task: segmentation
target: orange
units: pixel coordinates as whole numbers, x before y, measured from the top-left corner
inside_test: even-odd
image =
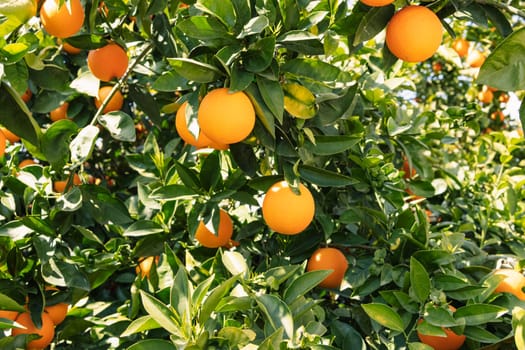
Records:
[[[55,192],[62,193],[65,191],[68,182],[67,178],[66,180],[62,180],[56,181],[53,183],[53,187],[55,191]],[[77,186],[82,184],[82,182],[78,174],[74,174],[73,179],[73,185]]]
[[[29,88],[24,92],[25,93],[21,95],[21,99],[26,103],[28,103],[32,97],[32,92]]]
[[[30,312],[26,312],[20,314],[15,321],[27,328],[26,329],[16,328],[12,328],[12,335],[15,336],[23,334],[37,334],[41,336],[41,338],[32,341],[27,344],[27,349],[30,350],[44,349],[50,344],[54,337],[55,331],[55,326],[52,320],[48,314],[44,313],[43,312],[41,316],[42,322],[41,328],[36,328],[31,318]]]
[[[514,295],[521,300],[525,300],[525,294],[523,290],[525,286],[525,276],[519,272],[515,270],[511,269],[499,269],[494,272],[494,275],[501,276],[505,277],[499,283],[494,292],[505,292],[510,293]]]
[[[175,122],[176,129],[179,135],[186,143],[199,148],[210,147],[219,150],[225,150],[230,147],[227,145],[220,144],[211,140],[200,130],[197,140],[194,136],[189,130],[187,126],[186,113],[187,102],[184,102],[177,111]]]
[[[126,50],[114,42],[107,45],[98,49],[89,51],[88,58],[87,57],[88,68],[95,77],[102,81],[110,81],[114,79],[120,79],[125,73],[128,67],[129,59]]]
[[[7,319],[13,321],[16,319],[19,313],[20,312],[14,311],[4,310],[0,310],[0,318]]]
[[[432,63],[432,70],[436,73],[440,72],[442,70],[443,66],[441,62],[437,61]]]
[[[263,201],[262,210],[263,217],[267,225],[273,230],[279,233],[289,235],[294,235],[299,233],[306,229],[313,219],[315,211],[315,205],[313,197],[310,191],[303,184],[299,184],[299,194],[297,194],[291,189],[286,181],[281,181],[274,184],[266,193]]]
[[[13,133],[6,128],[4,127],[0,127],[0,131],[4,134],[5,138],[12,144],[20,141],[20,137],[17,135]]]
[[[5,153],[6,143],[7,139],[3,132],[0,129],[0,157],[3,157]]]
[[[44,308],[44,312],[47,313],[55,325],[58,325],[64,321],[67,315],[68,310],[69,306],[67,303],[58,303],[53,305],[47,306]]]
[[[404,173],[403,177],[406,179],[410,179],[416,176],[417,174],[417,172],[415,168],[414,167],[410,167],[410,165],[407,158],[405,156],[402,169]]]
[[[69,0],[69,5],[66,3],[59,7],[59,0],[46,0],[43,4],[40,10],[40,17],[43,27],[49,34],[59,38],[67,38],[77,33],[81,28],[83,24],[85,16],[83,7],[80,0]]]
[[[452,45],[452,49],[457,53],[459,57],[463,57],[462,58],[467,56],[469,50],[470,44],[466,39],[462,38],[457,38],[453,41]]]
[[[106,106],[103,111],[103,113],[108,113],[112,111],[117,111],[121,110],[124,102],[124,98],[121,92],[118,89],[115,94],[111,98]],[[95,99],[94,102],[97,109],[99,108],[110,93],[113,88],[112,86],[104,86],[99,89],[98,95]]]
[[[417,331],[418,336],[421,342],[430,346],[434,348],[434,350],[457,350],[461,348],[466,339],[466,335],[458,335],[451,330],[452,329],[442,327],[442,328],[446,335],[444,336],[436,336],[423,334]],[[449,305],[449,309],[453,312],[456,310],[453,306]],[[421,323],[424,320],[420,319],[417,323]]]
[[[324,270],[333,270],[324,280],[319,283],[320,287],[336,289],[339,289],[345,274],[348,267],[348,263],[344,254],[339,249],[327,247],[329,248],[319,248],[314,252],[308,261],[307,266],[307,271]]]
[[[136,272],[137,276],[140,272],[142,278],[149,278],[151,269],[153,264],[158,264],[160,257],[158,256],[148,256],[150,257],[145,257],[140,260],[139,259],[139,264],[136,268]]]
[[[37,164],[33,159],[28,158],[21,161],[20,162],[18,165],[19,168],[21,169],[25,167],[30,165]]]
[[[385,6],[390,4],[394,2],[396,0],[360,0],[362,3],[371,7],[376,7]]]
[[[470,51],[466,59],[466,64],[472,68],[476,68],[481,67],[484,62],[486,58],[484,54],[475,48],[474,50]]]
[[[231,92],[226,88],[218,88],[207,93],[201,101],[198,111],[198,121],[202,132],[210,139],[219,144],[230,144],[239,142],[245,139],[253,130],[255,123],[255,110],[248,96],[243,92]]]
[[[82,52],[82,49],[77,48],[66,42],[65,41],[62,45],[63,50],[69,54],[74,55],[76,55]]]
[[[195,237],[198,242],[203,246],[209,248],[215,248],[228,246],[233,233],[233,223],[230,217],[227,212],[221,209],[220,212],[218,232],[214,233],[207,227],[203,221],[200,222],[195,233]]]
[[[387,25],[386,30],[386,43],[390,51],[397,57],[404,61],[411,62],[420,62],[429,58],[436,52],[440,45],[442,40],[443,27],[438,17],[434,12],[423,6],[412,5],[405,7],[396,13],[391,19]]]
[[[486,86],[483,86],[482,90],[478,93],[478,100],[483,103],[487,104],[492,102],[494,95],[492,91]]]
[[[49,113],[51,121],[55,122],[62,119],[67,119],[67,113],[69,105],[69,103],[68,102],[64,102],[64,103]]]
[[[186,115],[186,108],[189,102],[184,102],[177,111],[176,116],[175,123],[176,129],[179,135],[186,143],[199,148],[206,147],[212,142],[203,132],[199,131],[198,139],[193,135],[188,128],[187,124]]]

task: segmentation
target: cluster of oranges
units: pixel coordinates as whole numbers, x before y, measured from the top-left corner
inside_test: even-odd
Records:
[[[40,14],[41,23],[45,31],[51,35],[59,39],[62,44],[63,50],[71,54],[79,54],[81,50],[72,46],[61,39],[66,39],[79,32],[83,25],[85,17],[83,6],[80,0],[71,0],[69,4],[64,3],[60,4],[59,0],[45,0],[41,7]],[[121,46],[112,42],[107,45],[89,52],[87,59],[87,65],[92,74],[102,82],[107,83],[115,79],[119,79],[124,75],[128,68],[129,59],[126,50]],[[116,90],[103,109],[103,113],[107,113],[120,110],[124,102],[124,98],[120,90]],[[101,107],[112,91],[112,85],[107,85],[100,87],[98,94],[94,100],[94,104],[97,109]],[[65,102],[54,110],[50,112],[50,119],[54,122],[58,120],[68,118],[68,113],[69,103]]]
[[[30,341],[27,345],[27,349],[31,349],[38,350],[46,348],[52,341],[55,335],[55,327],[64,321],[67,315],[69,305],[64,302],[51,305],[46,305],[43,312],[40,315],[41,324],[38,328],[33,321],[33,318],[31,312],[27,311],[21,313],[14,311],[4,310],[0,310],[0,318],[1,318],[13,321],[26,328],[13,328],[11,332],[13,336],[28,334],[37,334],[40,338]],[[45,291],[58,291],[55,287],[48,286]]]

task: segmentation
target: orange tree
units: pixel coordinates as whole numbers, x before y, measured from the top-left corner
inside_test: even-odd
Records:
[[[201,0],[79,1],[49,0],[19,3],[27,13],[16,14],[17,1],[0,9],[0,106],[0,120],[7,148],[0,159],[0,315],[0,347],[8,350],[32,346],[39,336],[20,331],[14,317],[29,310],[36,334],[43,327],[46,307],[70,304],[65,320],[54,327],[54,349],[177,349],[244,348],[381,349],[392,348],[431,349],[424,339],[461,339],[454,348],[477,349],[489,345],[524,348],[525,307],[515,287],[499,288],[505,276],[494,272],[507,267],[520,273],[524,266],[524,142],[519,116],[525,120],[525,107],[517,107],[525,89],[523,1],[407,1]],[[456,36],[468,40],[470,52],[482,52],[482,68],[452,46]],[[321,269],[307,267],[308,259],[320,248],[334,248]],[[212,249],[196,239],[197,232],[219,236]],[[49,114],[67,102],[67,117],[53,122]],[[345,272],[341,283],[323,283],[332,271]],[[481,103],[479,92],[491,89],[494,98]],[[417,14],[422,13],[433,23],[419,28]],[[146,258],[151,264],[146,274],[135,267]],[[410,5],[409,21],[396,14]],[[267,192],[275,207],[263,209]],[[107,109],[114,96],[120,97],[116,107]],[[274,188],[286,189],[286,196],[272,193]],[[103,51],[107,57],[89,64]],[[186,119],[176,127],[176,115]],[[62,180],[59,192],[52,185]],[[339,262],[339,251],[348,262]]]

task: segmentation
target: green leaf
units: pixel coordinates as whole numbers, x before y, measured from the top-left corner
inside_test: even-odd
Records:
[[[512,328],[514,332],[514,339],[517,349],[521,349],[525,348],[525,308],[517,307],[512,310]]]
[[[358,183],[359,181],[355,179],[345,175],[327,170],[307,165],[300,165],[298,168],[300,176],[308,182],[324,187],[340,187],[349,186]]]
[[[496,343],[501,341],[501,338],[485,329],[486,325],[481,326],[483,327],[473,326],[469,326],[465,327],[463,334],[468,338],[482,343]]]
[[[192,315],[197,315],[200,308],[204,299],[208,293],[209,289],[214,281],[215,275],[212,274],[211,276],[199,283],[192,293],[191,298],[192,296],[191,304],[193,308],[192,311]]]
[[[89,240],[97,243],[102,246],[104,246],[104,244],[100,238],[92,231],[82,226],[77,225],[73,225],[74,228],[85,238]]]
[[[156,339],[147,339],[145,340],[141,340],[139,341],[127,348],[127,350],[149,350],[153,349],[158,350],[177,350],[178,348],[170,342],[166,340]]]
[[[341,135],[331,136],[319,135],[315,137],[315,145],[309,142],[305,143],[305,147],[311,152],[315,154],[320,155],[326,156],[335,154],[343,152],[349,149],[358,143],[362,140],[362,136],[351,136]]]
[[[134,142],[136,139],[136,132],[134,122],[132,118],[128,114],[121,111],[114,111],[100,116],[99,115],[98,120],[102,126],[108,130],[111,135],[115,140],[127,142]]]
[[[161,115],[160,109],[155,99],[152,94],[146,91],[144,87],[135,84],[131,84],[127,86],[129,87],[128,96],[136,103],[138,108],[144,112],[155,124],[160,125],[162,120],[161,119]],[[135,133],[133,131],[133,136],[131,135],[131,131],[128,130],[126,134],[129,134],[129,138],[134,137]],[[128,141],[131,139],[125,139],[121,141]],[[133,125],[133,120],[130,118],[132,122]],[[133,139],[131,142],[135,141]],[[115,139],[119,140],[118,138]]]
[[[260,350],[272,350],[279,349],[281,344],[283,340],[284,330],[283,328],[279,328],[267,337],[261,343],[258,348]]]
[[[217,185],[221,179],[221,165],[219,156],[218,152],[212,152],[207,156],[202,165],[201,170],[199,174],[200,182],[203,188],[208,191],[213,190]]]
[[[190,37],[201,40],[211,47],[222,47],[237,42],[231,35],[226,28],[220,21],[213,17],[203,16],[191,16],[190,18],[177,22],[177,28]]]
[[[150,235],[164,232],[164,229],[157,223],[153,221],[147,220],[138,220],[129,226],[123,233],[124,236],[131,237],[138,237]]]
[[[8,296],[4,294],[0,293],[0,310],[6,310],[22,312],[26,311],[26,309]]]
[[[195,4],[196,8],[215,17],[224,24],[227,28],[231,30],[234,26],[236,22],[235,10],[231,0],[223,0],[219,2],[212,0],[198,0]]]
[[[170,201],[181,199],[186,199],[191,198],[197,195],[197,192],[187,187],[188,186],[173,184],[175,185],[169,185],[160,187],[152,191],[149,198],[157,200]]]
[[[352,81],[353,80],[351,76],[348,72],[344,72],[335,66],[317,59],[309,58],[296,58],[288,61],[282,65],[281,70],[295,78],[300,79],[303,83],[307,82],[316,86],[331,87],[337,82],[339,84]]]
[[[212,313],[220,302],[222,298],[228,294],[233,286],[237,281],[239,277],[238,275],[234,275],[229,279],[223,282],[212,290],[202,305],[200,312],[199,319],[199,323],[203,324],[208,321]]]
[[[271,80],[261,76],[257,74],[256,78],[256,82],[261,96],[263,100],[268,108],[272,113],[277,120],[282,124],[283,123],[284,105],[284,93],[280,83],[276,80]]]
[[[246,278],[249,273],[249,268],[245,257],[241,253],[233,251],[224,251],[222,255],[222,262],[228,271],[233,275],[240,275]]]
[[[261,33],[261,32],[269,26],[269,21],[267,17],[263,15],[262,15],[251,18],[246,24],[245,24],[241,32],[237,35],[237,39],[242,39],[248,36]]]
[[[269,36],[256,41],[249,46],[246,52],[243,53],[243,60],[246,70],[251,72],[258,73],[262,72],[268,68],[272,62],[274,57],[275,47],[275,37]]]
[[[32,80],[41,88],[54,91],[61,92],[65,92],[69,90],[70,78],[70,74],[69,70],[64,67],[57,66],[53,65],[46,65],[44,69],[40,70],[30,70],[31,81]]]
[[[82,194],[79,188],[74,185],[71,189],[57,199],[56,208],[61,211],[68,212],[72,212],[76,211],[81,208],[82,204]]]
[[[40,143],[41,132],[38,124],[24,102],[13,88],[4,82],[2,81],[0,85],[0,107],[0,123],[12,132],[19,136],[26,141],[31,144],[38,147]]]
[[[332,272],[325,270],[318,270],[316,271],[310,271],[303,274],[298,277],[291,282],[289,286],[285,290],[283,295],[284,301],[288,304],[290,304],[298,298],[298,297],[303,296],[309,291],[315,287],[327,277]]]
[[[151,316],[147,315],[148,316],[142,316],[132,321],[120,336],[125,337],[138,333],[144,332],[149,330],[156,329],[161,327]]]
[[[153,319],[166,330],[173,335],[180,337],[182,335],[180,329],[180,320],[175,313],[171,310],[159,300],[145,291],[140,290],[140,294],[143,306],[146,311],[151,317]]]
[[[179,317],[181,324],[181,328],[185,330],[189,327],[191,327],[191,319],[193,315],[191,313],[192,308],[191,301],[192,301],[191,296],[192,286],[188,278],[186,270],[183,266],[179,266],[178,270],[176,274],[171,288],[170,297],[170,301],[171,307],[175,309]]]
[[[303,54],[316,55],[320,55],[324,54],[324,46],[319,37],[307,31],[297,30],[293,30],[285,33],[277,38],[277,44],[291,51],[295,51]]]
[[[399,314],[390,307],[384,304],[376,303],[372,303],[368,304],[363,304],[362,306],[364,310],[368,315],[368,316],[381,325],[392,330],[400,332],[404,332],[404,327],[403,322]]]
[[[512,27],[504,13],[502,13],[499,9],[494,6],[487,4],[480,4],[483,8],[487,16],[490,20],[503,37],[506,37],[512,33],[513,31]]]
[[[69,159],[70,155],[69,145],[72,137],[78,130],[78,126],[72,120],[62,119],[64,120],[59,120],[51,124],[51,125],[42,136],[41,145],[41,150],[47,160],[55,170],[62,169]]]
[[[185,185],[191,189],[198,191],[200,187],[200,182],[198,177],[197,176],[196,172],[191,169],[180,163],[175,163],[175,167],[179,176],[181,180],[184,184]]]
[[[491,322],[495,320],[503,315],[508,312],[508,309],[500,306],[489,304],[471,304],[469,305],[463,306],[457,309],[454,315],[457,320],[465,322],[465,325],[469,326],[482,325],[486,323]]]
[[[92,125],[88,125],[80,130],[76,137],[72,140],[69,146],[71,154],[71,159],[73,163],[77,164],[81,164],[88,160],[91,156],[93,150],[100,130],[96,126]]]
[[[388,5],[386,6],[374,7],[370,9],[362,19],[357,29],[353,43],[354,47],[365,41],[367,41],[373,38],[383,30],[394,14],[396,8],[392,5]]]
[[[263,294],[255,297],[256,302],[273,330],[277,330],[283,328],[287,338],[289,339],[293,339],[294,333],[294,323],[292,314],[287,304],[277,296],[269,294]]]
[[[274,115],[266,104],[259,90],[255,84],[251,84],[246,88],[245,92],[251,101],[257,116],[267,131],[275,138],[275,124]]]
[[[187,58],[168,58],[168,61],[177,73],[188,80],[200,83],[207,83],[215,81],[222,75],[221,71],[214,66],[195,60]]]
[[[429,276],[424,266],[412,256],[410,259],[410,281],[412,290],[416,298],[420,303],[424,303],[427,299],[429,297],[431,284]]]
[[[501,42],[489,55],[480,69],[477,79],[477,83],[487,85],[501,90],[508,91],[525,90],[525,28],[521,28],[510,35]]]

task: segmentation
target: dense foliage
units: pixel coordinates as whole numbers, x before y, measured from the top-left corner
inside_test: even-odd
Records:
[[[525,269],[525,146],[520,118],[525,122],[525,94],[525,37],[523,1],[458,0],[404,1],[373,8],[356,1],[256,0],[83,0],[85,17],[81,31],[60,40],[43,29],[39,14],[10,27],[0,25],[0,123],[22,139],[9,141],[0,163],[0,310],[31,311],[37,327],[45,307],[63,302],[71,304],[66,319],[55,328],[53,349],[406,349],[432,349],[419,341],[418,333],[444,336],[443,326],[467,337],[462,349],[525,349],[525,300],[497,288],[502,279],[493,272],[500,268]],[[257,116],[253,131],[242,142],[198,148],[183,142],[175,127],[176,112],[185,101],[194,112],[209,91],[224,87],[247,94]],[[441,46],[431,58],[417,64],[399,61],[384,44],[384,28],[396,11],[410,3],[426,6],[438,15],[445,29]],[[283,179],[296,189],[303,183],[313,195],[316,216],[300,234],[281,234],[267,227],[261,209],[266,190]],[[129,69],[101,82],[88,66],[88,53],[112,42],[127,49]],[[318,247],[333,247],[344,253],[349,265],[340,288],[319,287],[330,271],[307,269],[307,260]],[[201,221],[212,231],[219,230],[222,210],[232,218],[234,236],[219,248],[207,248],[194,237]],[[13,320],[0,319],[0,349],[21,349],[36,336],[12,335]],[[468,39],[471,51],[480,50],[488,57],[481,68],[474,67],[451,47],[455,37]],[[112,95],[123,93],[124,101],[111,112],[105,110]],[[111,86],[109,96],[94,104],[100,86]],[[64,118],[53,122],[49,116],[66,103]],[[159,256],[146,267],[137,267],[144,258]],[[195,124],[198,113],[186,112],[187,122]],[[492,98],[481,102],[480,94],[490,90]],[[36,162],[21,168],[25,158]],[[81,50],[72,54],[66,44]]]

